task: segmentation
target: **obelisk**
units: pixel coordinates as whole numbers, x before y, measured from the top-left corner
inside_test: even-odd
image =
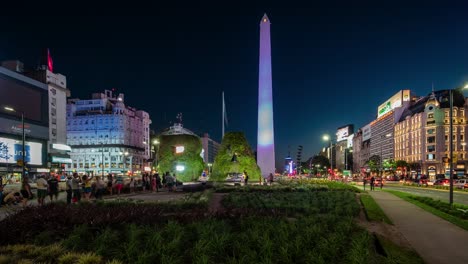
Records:
[[[270,22],[268,17],[265,13],[260,22],[260,39],[259,62],[259,83],[258,106],[258,123],[257,146],[257,163],[260,168],[262,176],[266,177],[271,173],[275,174],[275,157],[274,140],[272,86],[271,56],[270,33]]]

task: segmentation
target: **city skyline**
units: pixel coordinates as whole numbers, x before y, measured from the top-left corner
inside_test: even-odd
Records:
[[[71,98],[85,98],[93,92],[114,88],[119,92],[126,93],[129,104],[149,112],[156,131],[169,126],[179,111],[184,114],[184,125],[198,134],[209,133],[213,139],[220,141],[221,127],[219,116],[221,107],[220,92],[225,91],[226,105],[230,123],[227,131],[244,130],[253,150],[256,145],[256,111],[258,75],[258,18],[267,12],[274,23],[272,34],[272,54],[275,118],[275,137],[277,162],[287,155],[289,145],[293,156],[298,145],[304,145],[303,156],[310,157],[327,144],[321,140],[323,133],[334,135],[337,127],[353,122],[355,131],[375,118],[377,107],[397,91],[408,88],[421,96],[430,93],[433,83],[436,90],[447,89],[462,85],[468,78],[467,52],[463,52],[468,40],[463,33],[468,20],[461,15],[463,8],[439,8],[430,5],[425,7],[386,8],[356,7],[349,6],[338,8],[323,6],[299,8],[287,8],[255,6],[248,10],[237,8],[220,12],[214,8],[209,10],[161,9],[159,17],[124,17],[121,23],[118,18],[106,17],[77,18],[63,26],[58,24],[54,39],[26,26],[36,18],[30,17],[13,24],[7,23],[12,29],[1,36],[0,60],[19,59],[30,65],[36,65],[42,47],[49,47],[54,61],[54,71],[68,76]]]

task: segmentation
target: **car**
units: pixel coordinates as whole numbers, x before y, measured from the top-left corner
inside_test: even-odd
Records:
[[[243,180],[243,174],[241,173],[228,173],[227,178],[226,176],[226,181],[229,182],[242,182]]]
[[[449,186],[450,184],[450,180],[448,179],[439,179],[435,181],[433,185],[436,186]]]
[[[456,180],[454,184],[454,187],[461,189],[464,189],[466,184],[468,184],[468,180],[466,179],[459,179],[461,180]]]
[[[385,185],[385,180],[380,180],[382,179],[377,178],[374,183],[375,188],[376,187],[380,187]]]

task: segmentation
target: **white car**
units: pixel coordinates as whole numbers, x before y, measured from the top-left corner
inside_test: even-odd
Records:
[[[465,184],[468,184],[468,180],[466,179],[459,179],[461,180],[456,180],[454,184],[454,187],[461,189],[464,189]]]

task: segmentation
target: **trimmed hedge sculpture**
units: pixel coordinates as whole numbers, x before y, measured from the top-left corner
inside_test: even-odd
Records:
[[[187,135],[164,135],[160,137],[160,143],[158,157],[159,163],[158,165],[160,173],[170,172],[171,174],[175,173],[177,177],[177,180],[184,182],[197,180],[201,174],[204,167],[204,163],[202,158],[200,155],[202,148],[201,140],[197,137],[192,135]],[[185,150],[181,153],[176,153],[176,146],[183,146]],[[175,170],[177,165],[184,166],[184,170],[180,172]]]
[[[251,149],[243,132],[229,132],[225,134],[221,144],[221,147],[215,159],[212,172],[210,179],[216,181],[224,181],[226,178],[228,173],[242,173],[244,170],[248,172],[250,182],[251,181],[259,180],[261,176],[259,167],[256,163],[255,158]],[[235,154],[235,161],[233,161],[233,157]]]

